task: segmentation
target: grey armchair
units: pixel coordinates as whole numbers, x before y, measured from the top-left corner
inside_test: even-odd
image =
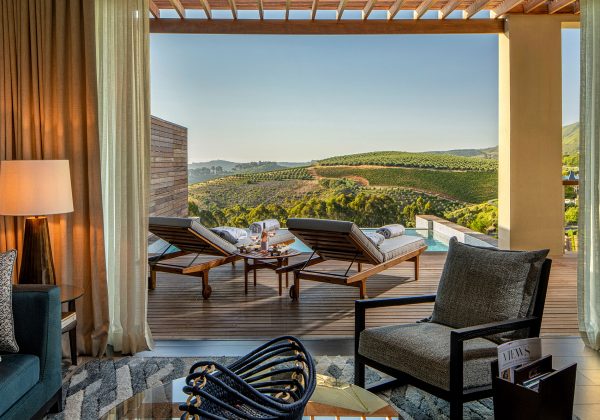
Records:
[[[498,343],[512,339],[539,336],[551,263],[546,257],[548,251],[520,252],[481,248],[460,244],[454,238],[451,243],[437,295],[361,300],[355,302],[355,384],[365,387],[365,366],[370,366],[395,378],[370,388],[374,392],[393,386],[410,384],[450,402],[450,419],[462,419],[464,402],[491,397],[491,362],[496,359]],[[395,325],[366,329],[366,313],[368,309],[426,303],[436,302],[431,318],[412,324]]]

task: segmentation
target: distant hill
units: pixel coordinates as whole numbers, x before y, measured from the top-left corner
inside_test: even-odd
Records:
[[[493,159],[498,159],[498,147],[496,146],[488,148],[480,149],[457,149],[445,151],[432,151],[426,153],[435,154],[445,154],[465,157],[469,157]]]
[[[192,184],[196,183],[238,174],[245,174],[258,173],[281,170],[298,167],[307,166],[311,163],[307,162],[272,162],[268,161],[262,162],[235,162],[224,160],[213,160],[205,162],[194,162],[188,165],[188,184]]]
[[[563,147],[563,155],[572,155],[578,153],[579,149],[579,132],[580,134],[579,121],[562,127]],[[459,149],[444,151],[432,151],[426,153],[435,154],[444,154],[467,157],[489,158],[498,159],[498,146],[494,147],[479,149]]]

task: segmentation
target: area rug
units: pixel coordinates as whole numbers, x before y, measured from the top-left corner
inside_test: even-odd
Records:
[[[157,386],[185,375],[197,358],[125,357],[116,359],[91,359],[73,370],[66,372],[63,387],[64,411],[60,414],[48,416],[50,420],[90,420],[99,418],[111,408],[135,394],[146,389]],[[448,403],[411,386],[401,386],[379,395],[392,404],[403,419],[411,420],[432,419],[446,419],[450,416]],[[318,373],[329,375],[345,382],[352,382],[354,371],[353,358],[338,356],[320,356],[315,358]],[[464,417],[470,419],[488,419],[493,417],[493,407],[491,399],[465,404]],[[374,383],[382,379],[378,372],[368,369],[366,375],[366,383]],[[223,364],[230,364],[236,358],[216,357],[203,357],[204,360],[213,360]]]

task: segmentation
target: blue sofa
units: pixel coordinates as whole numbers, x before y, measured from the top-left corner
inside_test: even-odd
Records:
[[[57,286],[37,285],[14,285],[13,290],[13,308],[16,339],[20,349],[19,353],[5,353],[1,355],[0,368],[0,420],[13,419],[41,418],[49,411],[55,412],[62,411],[62,385],[61,362],[62,355],[61,340],[61,314],[60,291]]]

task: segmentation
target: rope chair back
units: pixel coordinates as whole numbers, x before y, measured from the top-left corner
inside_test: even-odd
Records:
[[[246,420],[271,419],[301,419],[305,408],[316,386],[315,362],[299,340],[290,336],[284,336],[270,341],[227,367],[213,361],[201,361],[194,364],[186,378],[186,385],[183,390],[188,396],[186,403],[179,405],[183,413],[180,419],[242,419]]]

